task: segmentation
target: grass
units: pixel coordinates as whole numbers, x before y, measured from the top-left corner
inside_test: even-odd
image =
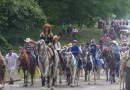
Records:
[[[94,28],[88,28],[85,26],[84,25],[80,31],[79,27],[77,25],[73,25],[79,30],[80,40],[79,38],[79,43],[86,42],[90,42],[91,39],[95,39],[98,43],[100,37],[102,36],[102,30]],[[11,33],[2,33],[2,34],[6,39],[13,38],[23,38],[24,40],[29,37],[30,38],[36,40],[34,41],[38,41],[40,33],[41,31],[42,33],[42,29],[38,29],[40,30],[30,31],[23,31],[19,32],[21,31],[12,30]],[[61,26],[57,25],[54,25],[52,31],[54,35],[57,35],[59,33]],[[62,45],[64,45],[70,42],[69,40],[62,40],[60,41]],[[19,45],[13,45],[14,47],[14,49],[19,47]],[[65,30],[66,30],[68,26],[66,24],[65,26]]]

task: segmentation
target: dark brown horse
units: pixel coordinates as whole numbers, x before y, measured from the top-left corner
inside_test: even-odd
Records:
[[[23,86],[27,87],[28,83],[27,85],[28,81],[28,77],[30,73],[31,75],[31,85],[35,84],[34,83],[33,78],[34,80],[35,69],[35,65],[32,65],[33,60],[32,62],[33,58],[31,55],[27,55],[26,50],[23,49],[20,55],[20,59],[19,57],[20,63],[20,67],[22,68],[24,75],[24,85]]]
[[[113,50],[109,49],[109,54],[108,54],[110,58],[109,66],[110,68],[110,79],[112,85],[113,81],[115,84],[115,80],[116,68],[117,59],[115,55],[112,51]]]
[[[115,82],[115,77],[116,63],[117,59],[115,55],[110,48],[106,48],[108,49],[105,49],[102,53],[100,57],[101,58],[104,60],[104,68],[106,71],[106,80],[109,81],[110,79],[111,83]],[[110,71],[110,78],[109,75],[109,69]]]

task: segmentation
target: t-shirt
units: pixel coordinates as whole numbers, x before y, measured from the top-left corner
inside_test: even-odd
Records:
[[[80,50],[79,51],[79,47],[76,45],[71,47],[73,48],[71,50],[74,55],[78,55]]]
[[[77,29],[73,29],[73,32],[78,32],[78,30]]]
[[[12,55],[7,54],[5,57],[5,59],[7,63],[8,70],[11,70],[16,68],[16,60],[17,60],[19,56],[15,53],[12,53]]]

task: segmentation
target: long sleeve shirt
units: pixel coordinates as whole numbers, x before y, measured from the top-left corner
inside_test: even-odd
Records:
[[[7,54],[5,57],[6,62],[7,64],[8,70],[11,70],[16,68],[16,62],[19,56],[15,53],[12,53],[12,55]]]
[[[58,42],[54,44],[54,46],[55,50],[60,51],[61,49],[61,44]]]
[[[71,47],[73,48],[71,50],[74,55],[78,55],[80,51],[79,47],[76,45]]]

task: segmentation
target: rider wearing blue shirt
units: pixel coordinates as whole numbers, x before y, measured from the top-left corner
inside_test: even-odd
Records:
[[[96,45],[95,44],[91,44],[91,47],[90,52],[93,56],[95,65],[97,65],[98,64],[96,58]]]
[[[78,45],[77,44],[77,40],[73,40],[72,44],[73,43],[72,49],[71,47],[71,51],[75,57],[77,61],[77,64],[78,68],[81,68],[82,64],[81,60],[79,56],[80,50]]]

